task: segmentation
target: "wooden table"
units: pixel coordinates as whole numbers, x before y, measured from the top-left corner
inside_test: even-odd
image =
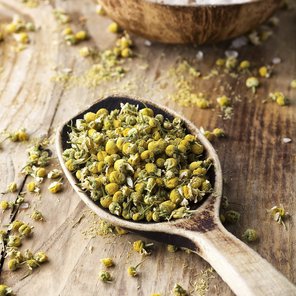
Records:
[[[296,170],[296,90],[289,87],[290,81],[296,78],[296,10],[283,10],[278,13],[280,24],[274,29],[274,34],[261,46],[248,45],[238,49],[240,60],[249,59],[256,67],[270,63],[274,57],[281,57],[282,63],[274,67],[274,73],[270,79],[261,79],[262,84],[255,97],[244,85],[245,77],[233,78],[226,76],[222,79],[215,77],[207,80],[196,79],[196,90],[201,90],[211,99],[213,108],[204,110],[193,107],[181,107],[168,98],[175,90],[173,83],[166,75],[167,71],[180,58],[194,60],[198,49],[204,53],[204,59],[196,65],[202,73],[208,73],[218,57],[222,57],[230,42],[218,45],[197,47],[188,46],[144,45],[144,40],[134,36],[136,57],[129,63],[130,71],[121,81],[111,81],[94,88],[79,86],[67,87],[52,80],[57,70],[69,68],[75,73],[80,73],[91,66],[91,60],[80,57],[76,46],[68,47],[62,39],[61,28],[54,19],[52,12],[53,8],[64,8],[74,19],[72,26],[77,30],[81,27],[77,19],[84,16],[91,39],[83,45],[96,46],[102,50],[113,46],[116,36],[105,31],[111,20],[95,14],[95,4],[90,0],[78,1],[51,1],[47,4],[42,2],[38,8],[27,8],[20,0],[0,0],[0,22],[16,14],[34,22],[38,29],[31,37],[32,43],[23,51],[16,53],[9,42],[0,43],[0,129],[16,130],[24,126],[33,138],[53,134],[58,126],[103,94],[118,92],[141,96],[171,107],[191,120],[197,125],[210,130],[218,126],[225,130],[227,137],[214,143],[222,163],[225,181],[224,191],[230,202],[230,207],[242,213],[238,224],[227,227],[239,238],[246,228],[256,228],[260,237],[259,242],[250,245],[294,283],[296,283],[296,234],[294,227],[296,220]],[[21,249],[29,248],[34,251],[45,250],[51,260],[23,279],[26,271],[11,272],[7,270],[7,258],[1,273],[1,282],[11,286],[17,295],[140,295],[147,296],[157,292],[168,296],[176,282],[191,292],[193,282],[201,280],[201,272],[208,268],[208,264],[196,255],[183,252],[168,253],[165,245],[156,243],[151,256],[139,267],[140,275],[134,279],[128,276],[126,270],[129,265],[135,265],[141,261],[141,256],[131,250],[131,242],[141,238],[133,234],[104,237],[91,234],[91,229],[97,219],[84,205],[66,182],[62,193],[54,195],[46,191],[49,181],[45,181],[40,198],[28,193],[24,199],[30,203],[30,209],[17,211],[16,218],[34,224],[34,234]],[[15,180],[25,191],[24,176],[19,173],[26,160],[26,150],[32,143],[13,143],[6,140],[0,153],[0,190],[4,191],[8,183]],[[233,103],[234,113],[231,119],[224,121],[215,101],[222,94],[232,96],[240,93],[240,100]],[[102,267],[99,259],[104,257],[113,257],[117,265],[110,271],[114,277],[112,284],[104,284],[97,277]],[[287,231],[268,216],[265,210],[282,203],[291,216],[286,222]],[[214,279],[209,279],[209,290],[205,295],[232,295],[231,291],[215,272]],[[291,106],[281,107],[272,102],[263,103],[269,93],[280,89],[290,98]],[[29,216],[34,206],[44,214],[46,222],[32,222]],[[3,228],[10,220],[10,212],[0,213]],[[231,91],[227,88],[221,93],[219,86],[228,84],[232,87]],[[17,194],[8,194],[5,199],[15,200]],[[282,143],[284,137],[292,138],[292,143]],[[57,161],[53,160],[51,167],[57,167]]]

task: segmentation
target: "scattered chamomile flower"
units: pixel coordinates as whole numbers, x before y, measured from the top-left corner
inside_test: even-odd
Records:
[[[60,182],[60,181],[57,181],[53,182],[49,185],[48,189],[50,192],[55,194],[56,193],[60,192],[62,189],[63,183]]]
[[[32,182],[29,182],[26,186],[28,192],[39,192],[40,190],[40,189],[34,181],[30,181]]]
[[[17,191],[17,184],[14,182],[10,183],[7,187],[7,192],[13,193]]]
[[[174,288],[173,289],[173,295],[176,296],[188,296],[188,295],[187,291],[178,284],[175,284]]]
[[[225,135],[225,133],[223,129],[219,128],[215,128],[212,132],[214,136],[218,138],[226,136]]]
[[[138,268],[145,260],[142,261],[135,266],[129,266],[127,270],[128,275],[132,277],[136,277],[138,274],[137,270]]]
[[[39,267],[39,264],[37,260],[33,258],[31,259],[26,260],[27,267],[31,270],[35,269]]]
[[[226,60],[222,58],[220,58],[216,60],[215,64],[219,67],[223,67],[225,64]]]
[[[237,223],[240,218],[240,213],[236,211],[232,210],[229,210],[225,212],[225,222],[228,223],[233,224]]]
[[[106,14],[106,13],[103,7],[101,6],[103,5],[98,4],[96,7],[96,12],[98,15],[105,16]]]
[[[41,251],[37,252],[33,257],[38,263],[44,263],[48,261],[48,257],[45,252]]]
[[[259,85],[260,84],[259,81],[256,77],[250,77],[248,78],[247,78],[246,82],[246,86],[249,88],[251,88],[253,93],[256,93],[256,89]]]
[[[288,212],[287,213],[282,205],[278,206],[280,207],[276,206],[272,207],[268,212],[274,221],[275,221],[279,224],[282,224],[286,230],[286,226],[284,222],[284,221],[288,216],[289,215]]]
[[[11,288],[6,285],[2,284],[0,284],[0,296],[10,296],[10,295],[12,296],[13,294],[13,292]]]
[[[64,11],[60,9],[57,9],[53,11],[53,13],[57,21],[61,24],[67,24],[71,22],[71,19],[69,15]]]
[[[158,293],[155,293],[151,294],[151,296],[160,296],[162,295]]]
[[[111,33],[119,33],[120,29],[119,25],[117,23],[113,22],[108,26],[108,31]]]
[[[229,57],[228,57],[225,62],[225,68],[229,70],[234,69],[236,66],[238,62],[236,57],[231,57],[233,56]]]
[[[261,77],[265,78],[269,78],[271,75],[271,71],[270,67],[264,66],[263,66],[259,68],[258,72]]]
[[[256,230],[254,229],[250,229],[252,228],[248,229],[247,229],[242,236],[242,238],[246,240],[248,242],[253,242],[257,240],[258,240],[258,235]]]
[[[167,245],[167,251],[171,253],[173,253],[177,251],[178,249],[178,247],[174,245],[169,245],[171,244]]]
[[[292,80],[290,84],[291,88],[296,89],[296,79]]]
[[[88,37],[87,32],[82,30],[80,31],[79,31],[75,34],[75,38],[76,38],[78,42],[81,41],[83,41],[87,39]]]
[[[149,255],[152,254],[145,249],[148,248],[154,245],[152,244],[154,243],[149,243],[147,245],[144,241],[140,240],[138,240],[133,243],[133,250],[141,254],[142,255]]]
[[[41,212],[37,210],[34,210],[30,216],[33,220],[38,221],[44,221],[44,218]]]
[[[8,237],[7,246],[10,247],[16,247],[16,248],[21,246],[22,244],[21,238],[17,235],[9,235]]]
[[[269,94],[269,98],[270,98],[274,101],[280,106],[286,106],[288,104],[288,100],[282,92],[277,92],[279,91],[272,93]]]
[[[43,167],[35,167],[37,168],[33,168],[33,170],[35,173],[36,177],[40,178],[44,178],[46,175],[46,169]]]
[[[127,270],[128,275],[134,277],[136,277],[138,274],[136,269],[137,268],[133,266],[129,266]]]
[[[114,266],[114,262],[113,262],[112,258],[102,258],[104,259],[100,259],[101,263],[106,267],[110,267]]]
[[[10,203],[9,202],[5,200],[1,200],[0,203],[0,207],[2,211],[3,212],[10,208]]]
[[[239,68],[244,70],[245,69],[249,69],[251,65],[249,61],[248,60],[244,60],[240,62]]]
[[[82,57],[87,57],[91,55],[92,54],[92,50],[88,47],[87,46],[83,47],[79,49],[79,55]]]
[[[108,283],[106,282],[111,282],[113,280],[111,274],[107,271],[103,271],[105,270],[101,271],[100,271],[99,275],[99,279],[102,281]]]
[[[22,44],[28,44],[30,42],[29,35],[25,32],[19,32],[21,33],[14,34],[14,39],[18,42]]]
[[[24,222],[19,220],[15,220],[10,224],[8,229],[12,230],[13,231],[18,231],[18,230],[20,227],[21,226],[25,223]]]
[[[24,223],[24,224],[19,227],[18,230],[19,234],[26,237],[30,236],[32,232],[32,227],[27,224]]]
[[[52,170],[47,174],[47,178],[52,179],[56,179],[61,177],[62,173],[62,171],[58,169],[54,169]]]
[[[196,102],[196,106],[201,109],[206,109],[210,107],[210,103],[207,99],[203,98],[197,98]]]
[[[13,258],[14,259],[10,259],[7,264],[7,266],[10,271],[14,271],[18,269],[20,267],[20,263],[17,259]]]
[[[222,108],[225,107],[230,106],[231,105],[231,101],[230,98],[224,95],[222,96],[217,98],[217,101],[221,108],[222,106]]]

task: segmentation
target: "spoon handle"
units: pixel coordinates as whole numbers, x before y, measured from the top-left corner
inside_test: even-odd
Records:
[[[217,225],[214,229],[205,233],[189,231],[188,236],[193,241],[196,246],[196,250],[216,271],[229,286],[236,295],[242,295],[246,296],[253,295],[266,295],[271,296],[275,295],[296,296],[296,287],[270,264],[258,254],[241,241],[231,234],[221,225]]]

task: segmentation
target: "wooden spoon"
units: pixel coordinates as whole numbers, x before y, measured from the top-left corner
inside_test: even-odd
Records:
[[[95,103],[59,128],[56,137],[56,147],[60,163],[68,180],[80,197],[87,205],[93,211],[101,218],[111,223],[125,228],[149,238],[163,242],[189,248],[198,254],[210,264],[237,295],[283,295],[288,296],[296,295],[296,287],[291,283],[269,263],[241,241],[227,231],[222,225],[219,218],[219,209],[222,193],[222,172],[218,157],[213,147],[210,143],[191,122],[172,111],[148,101],[121,96],[110,96]],[[68,134],[70,132],[69,123],[81,118],[88,112],[95,112],[100,108],[111,110],[120,108],[120,103],[129,103],[152,108],[156,114],[160,113],[170,119],[178,117],[184,121],[189,132],[196,135],[205,148],[207,155],[213,159],[214,166],[211,183],[214,184],[214,191],[197,209],[191,217],[168,222],[150,223],[128,221],[113,215],[96,204],[91,199],[86,193],[82,192],[76,184],[78,179],[66,168],[62,155],[63,151],[70,146]]]
[[[280,7],[282,1],[278,0],[99,0],[108,15],[118,23],[123,28],[148,39],[168,43],[178,44],[185,43],[196,43],[194,44],[212,43],[242,35],[251,30],[268,19],[275,10]]]

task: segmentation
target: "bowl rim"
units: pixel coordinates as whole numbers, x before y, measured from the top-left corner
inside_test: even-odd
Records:
[[[145,1],[153,4],[166,6],[177,7],[205,7],[210,6],[214,7],[223,6],[244,5],[249,4],[253,4],[257,2],[261,2],[264,0],[143,0]]]

